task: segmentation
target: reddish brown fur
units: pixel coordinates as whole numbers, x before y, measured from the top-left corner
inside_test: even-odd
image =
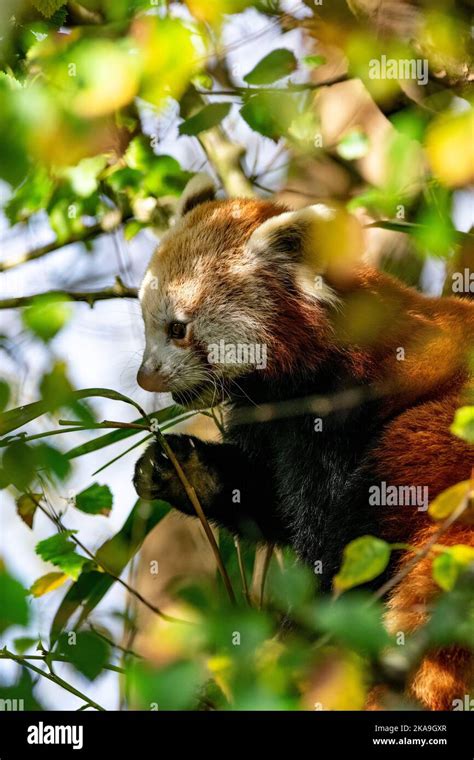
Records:
[[[348,347],[348,358],[358,376],[397,392],[397,397],[387,397],[386,413],[399,412],[386,427],[377,450],[375,464],[380,480],[395,485],[429,486],[430,501],[451,485],[469,479],[474,465],[474,448],[451,434],[450,429],[456,410],[463,402],[468,383],[467,363],[474,336],[474,310],[469,302],[451,298],[439,299],[425,297],[378,272],[365,270],[358,274],[354,288],[344,296],[346,300],[361,292],[382,305],[382,318],[388,308],[393,318],[386,321],[373,343],[367,348]],[[453,646],[428,655],[410,680],[409,693],[430,710],[452,710],[454,699],[462,699],[474,686],[474,660],[471,653]],[[426,608],[440,591],[432,576],[432,554],[415,565],[390,594],[388,624],[392,632],[411,632],[426,621]],[[420,550],[439,528],[423,511],[410,510],[391,510],[381,529],[381,536],[392,542],[405,542]],[[438,541],[445,545],[466,544],[474,547],[473,528],[463,525],[453,525]],[[367,709],[381,709],[384,696],[378,688],[370,697]],[[405,349],[405,361],[396,361],[394,349],[397,345]],[[412,555],[404,552],[399,569],[412,560]],[[341,329],[341,343],[345,337]]]

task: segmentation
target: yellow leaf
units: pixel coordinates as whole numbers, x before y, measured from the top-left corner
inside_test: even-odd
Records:
[[[426,142],[426,150],[433,173],[448,187],[457,187],[466,185],[474,180],[474,115],[472,110],[461,114],[443,116],[433,122],[427,133]]]
[[[428,512],[431,517],[435,520],[443,520],[447,518],[464,503],[465,499],[469,497],[469,504],[458,520],[465,524],[474,524],[474,506],[472,496],[472,485],[471,481],[467,480],[459,483],[449,488],[436,497],[430,505]]]
[[[466,566],[472,562],[474,562],[474,547],[469,546],[462,544],[449,547],[448,552],[452,555],[456,562],[462,566]]]
[[[63,573],[57,572],[51,572],[41,577],[34,582],[30,589],[30,594],[35,597],[39,597],[56,589],[65,583],[65,581],[69,579],[69,576]]]
[[[444,590],[449,591],[453,589],[461,572],[471,564],[474,560],[474,548],[463,544],[459,544],[451,547],[445,547],[445,550],[434,559],[432,568],[434,581]]]
[[[197,72],[199,68],[197,52],[195,48],[191,32],[179,19],[159,18],[155,16],[141,16],[133,22],[131,33],[137,48],[137,56],[140,62],[142,76],[140,96],[146,100],[158,105],[162,105],[168,97],[179,99],[185,91],[191,79]]]
[[[307,682],[302,687],[302,703],[303,709],[328,711],[337,710],[362,710],[366,699],[366,678],[362,661],[356,656],[350,653],[330,652],[316,667]]]
[[[43,494],[30,494],[32,495],[24,494],[16,500],[17,512],[18,514],[25,523],[31,528],[33,527],[33,519],[39,502]]]

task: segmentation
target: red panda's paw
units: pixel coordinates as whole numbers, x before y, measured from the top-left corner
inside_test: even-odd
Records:
[[[182,482],[171,459],[167,456],[159,442],[152,442],[136,463],[133,483],[138,495],[143,499],[148,500],[160,499],[168,502],[174,507],[187,514],[195,514]],[[170,448],[188,480],[191,484],[200,498],[205,499],[213,489],[213,478],[200,458],[196,443],[200,442],[190,436],[184,435],[167,435],[166,439]]]

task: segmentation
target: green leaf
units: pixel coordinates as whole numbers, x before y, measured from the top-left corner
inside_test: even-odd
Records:
[[[34,685],[29,671],[25,668],[21,668],[19,678],[13,685],[9,686],[0,685],[0,697],[6,704],[18,702],[25,711],[43,711],[45,708],[35,699],[34,692],[36,685],[36,680]]]
[[[105,179],[107,185],[109,185],[116,193],[130,191],[128,190],[138,191],[144,178],[144,173],[140,170],[127,167],[123,167],[107,175]]]
[[[4,410],[9,402],[10,396],[10,387],[8,383],[4,380],[0,378],[0,412]]]
[[[467,480],[456,484],[447,489],[437,496],[429,506],[428,514],[435,520],[445,520],[457,510],[468,498],[468,504],[462,515],[458,517],[459,522],[474,524],[474,505],[472,495],[472,485],[471,481]]]
[[[0,415],[0,435],[3,435],[23,426],[32,420],[50,411],[48,404],[42,400],[7,411]],[[76,400],[93,397],[102,397],[125,402],[132,405],[140,412],[142,411],[140,406],[130,398],[114,390],[102,388],[91,388],[72,392],[72,398]]]
[[[4,453],[2,461],[2,466],[9,484],[12,484],[21,491],[26,490],[35,476],[38,464],[36,453],[34,448],[29,446],[18,440],[7,447]]]
[[[470,564],[474,563],[474,548],[466,545],[457,545],[449,547],[435,558],[432,565],[432,573],[435,581],[444,591],[451,591],[454,587],[460,575]]]
[[[0,112],[0,177],[15,187],[23,181],[29,170],[29,153],[27,147],[27,143],[25,125],[19,119],[19,92],[21,88],[18,83],[13,77],[3,74],[0,78],[0,101],[2,105]]]
[[[168,195],[180,196],[189,180],[193,175],[189,172],[183,171],[179,163],[173,157],[165,155],[155,156],[144,178],[143,185],[150,193],[157,197]]]
[[[286,612],[297,609],[314,598],[315,590],[315,576],[308,567],[301,565],[291,552],[286,551],[282,565],[273,560],[269,567],[265,595],[278,608]]]
[[[72,315],[71,299],[67,295],[56,293],[38,295],[33,299],[32,303],[23,310],[22,315],[23,324],[30,330],[45,342],[49,342],[67,323],[70,319]]]
[[[76,166],[64,169],[61,174],[69,180],[73,192],[80,197],[86,198],[91,195],[98,189],[99,183],[98,177],[105,167],[107,163],[106,157],[100,155],[82,159]]]
[[[206,676],[201,664],[197,662],[181,661],[156,670],[149,665],[141,662],[131,664],[127,672],[127,681],[132,693],[132,701],[136,702],[138,709],[181,710],[192,707],[196,700],[199,687],[204,681]]]
[[[385,570],[390,560],[391,548],[387,542],[372,536],[367,535],[356,539],[348,544],[344,549],[342,566],[339,572],[333,579],[334,588],[338,591],[343,591],[374,579]]]
[[[64,481],[70,473],[71,469],[71,465],[67,457],[59,450],[47,444],[41,444],[33,448],[36,456],[38,469],[45,469],[50,476],[54,476],[61,481]]]
[[[5,214],[12,225],[18,222],[26,220],[33,214],[46,207],[50,199],[53,188],[53,183],[44,167],[38,166],[28,174],[28,175],[22,183],[15,191],[5,206]]]
[[[49,411],[53,411],[70,403],[73,398],[74,390],[67,376],[67,365],[63,362],[55,362],[50,372],[46,373],[42,378],[40,384],[40,389],[42,397]]]
[[[297,66],[297,61],[293,53],[287,49],[278,49],[273,51],[263,58],[244,78],[247,83],[253,85],[264,85],[269,84],[288,76],[296,70]]]
[[[138,500],[130,513],[121,530],[112,538],[108,540],[100,547],[96,553],[97,560],[117,577],[121,574],[128,563],[138,550],[146,536],[168,513],[172,507],[164,501],[145,502]],[[86,619],[114,584],[114,578],[104,572],[84,570],[77,581],[66,594],[55,615],[51,629],[51,637],[54,642],[64,629],[75,612],[81,607],[81,612],[77,626]]]
[[[26,626],[29,621],[29,609],[26,598],[26,592],[21,583],[7,573],[6,569],[0,569],[0,634],[13,625]]]
[[[50,562],[61,569],[63,572],[75,580],[78,578],[85,564],[91,564],[88,558],[78,554],[75,549],[76,544],[68,539],[78,531],[72,530],[67,530],[52,536],[39,542],[35,549],[36,553],[46,562]]]
[[[67,574],[59,572],[53,572],[46,574],[35,581],[29,589],[30,594],[35,597],[40,597],[58,588],[66,582],[70,578]]]
[[[340,141],[337,147],[337,152],[344,160],[354,160],[359,159],[366,155],[369,149],[369,141],[367,135],[363,132],[361,130],[355,129],[345,135]]]
[[[20,440],[12,443],[6,447],[3,457],[2,466],[9,483],[13,484],[21,491],[25,491],[39,470],[46,470],[48,474],[56,476],[59,480],[63,480],[69,473],[71,465],[63,453],[47,444],[42,444],[35,446],[29,446]],[[28,508],[26,502],[20,504],[26,511]]]
[[[417,224],[413,232],[412,238],[418,246],[422,254],[430,254],[442,257],[447,257],[452,251],[454,246],[459,238],[459,234],[455,228],[449,213],[442,212],[434,206],[430,206],[421,210],[417,216]]]
[[[233,103],[217,103],[205,106],[203,109],[183,122],[179,128],[179,133],[182,135],[194,136],[202,132],[218,125],[229,113]]]
[[[370,597],[359,593],[355,592],[344,596],[334,601],[321,600],[315,608],[313,620],[319,631],[332,635],[344,645],[365,654],[375,655],[390,643],[390,638],[382,622],[383,608],[380,603],[367,605]]]
[[[110,488],[106,485],[102,485],[94,483],[83,491],[78,494],[75,498],[75,505],[80,511],[94,515],[101,514],[107,516],[110,514],[113,502],[113,496]]]
[[[242,117],[253,130],[263,135],[276,140],[286,135],[292,124],[299,114],[298,104],[300,97],[284,92],[275,92],[263,91],[251,96],[240,112]]]
[[[148,226],[144,223],[140,222],[137,220],[132,220],[125,225],[124,230],[124,234],[125,240],[129,241],[133,239],[137,234]]]
[[[101,638],[92,632],[86,631],[81,631],[72,635],[67,633],[63,634],[59,639],[56,651],[67,658],[70,663],[82,674],[91,681],[95,679],[102,671],[104,666],[108,664],[110,656],[110,646]]]
[[[24,494],[16,500],[17,513],[26,524],[31,528],[33,527],[33,519],[39,502],[42,497],[42,493],[37,493],[33,494]]]
[[[133,170],[143,172],[147,172],[156,157],[150,143],[150,139],[143,135],[139,135],[131,141],[125,153],[124,158],[128,166]]]
[[[29,649],[33,647],[37,648],[38,643],[38,638],[26,637],[18,637],[13,640],[13,644],[16,652],[21,655],[25,653]]]
[[[474,648],[474,596],[472,592],[473,584],[473,573],[467,570],[459,576],[453,589],[448,593],[440,594],[428,621],[423,630],[424,639],[429,647],[433,649],[446,646],[450,647],[456,643],[469,649]]]
[[[474,406],[465,406],[456,410],[454,420],[449,430],[456,436],[474,445]]]
[[[326,62],[326,57],[319,55],[309,55],[302,58],[303,63],[310,68],[315,68],[325,64]]]
[[[34,6],[47,18],[52,17],[55,12],[60,8],[66,4],[67,0],[32,0]]]

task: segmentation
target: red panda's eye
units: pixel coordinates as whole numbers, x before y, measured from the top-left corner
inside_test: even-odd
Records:
[[[168,336],[172,339],[177,340],[181,340],[186,337],[187,329],[187,324],[182,322],[175,321],[170,323],[168,327]]]

